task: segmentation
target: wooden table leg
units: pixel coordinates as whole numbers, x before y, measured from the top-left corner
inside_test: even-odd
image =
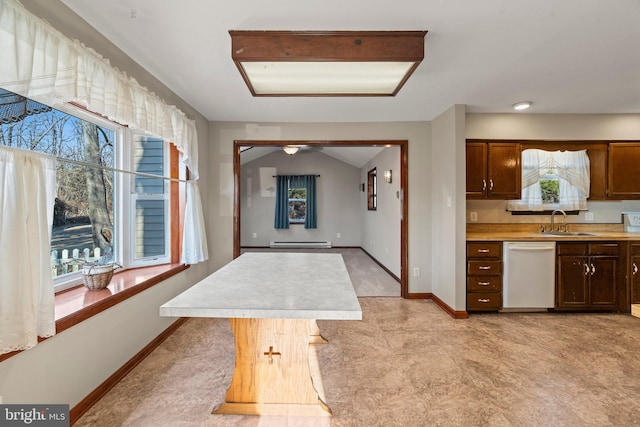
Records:
[[[317,329],[315,321],[303,319],[243,319],[235,318],[230,320],[235,339],[236,357],[233,377],[226,394],[225,402],[215,408],[212,413],[221,414],[310,415],[327,416],[332,413],[320,396],[324,395],[323,391],[319,393],[314,384],[310,368],[310,337]],[[316,381],[320,386],[322,381]]]
[[[310,344],[324,344],[328,343],[328,340],[324,338],[321,334],[318,326],[317,325],[317,321],[314,320],[311,325]]]

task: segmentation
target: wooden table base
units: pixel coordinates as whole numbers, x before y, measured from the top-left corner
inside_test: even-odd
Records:
[[[320,335],[315,320],[299,319],[245,319],[235,318],[230,320],[235,340],[236,358],[232,381],[227,391],[225,401],[213,410],[213,414],[296,415],[330,416],[332,412],[324,402],[324,397],[315,350],[309,343],[316,340],[327,342]]]

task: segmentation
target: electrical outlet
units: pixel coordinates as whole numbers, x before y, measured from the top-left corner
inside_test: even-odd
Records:
[[[592,212],[585,212],[585,220],[588,221],[594,221],[594,213]]]
[[[415,277],[419,277],[421,276],[421,272],[420,268],[417,267],[413,269],[413,276]]]
[[[337,234],[337,238],[340,239],[341,237],[341,233],[338,232]]]
[[[477,222],[478,219],[477,212],[470,212],[470,221],[473,222]]]
[[[254,232],[253,234],[253,238],[256,239],[257,237],[257,233]]]

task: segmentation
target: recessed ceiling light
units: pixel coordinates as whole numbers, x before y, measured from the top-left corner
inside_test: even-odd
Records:
[[[518,111],[527,109],[531,107],[533,102],[527,101],[524,102],[519,102],[515,104],[513,104],[512,108]]]
[[[232,43],[232,58],[253,96],[395,96],[424,58],[424,39],[427,31],[235,31],[230,32]]]

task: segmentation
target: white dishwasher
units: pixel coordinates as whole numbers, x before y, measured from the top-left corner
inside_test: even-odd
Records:
[[[503,283],[503,311],[526,311],[553,308],[555,299],[555,242],[533,242],[514,241],[503,243],[503,260],[504,264]]]

